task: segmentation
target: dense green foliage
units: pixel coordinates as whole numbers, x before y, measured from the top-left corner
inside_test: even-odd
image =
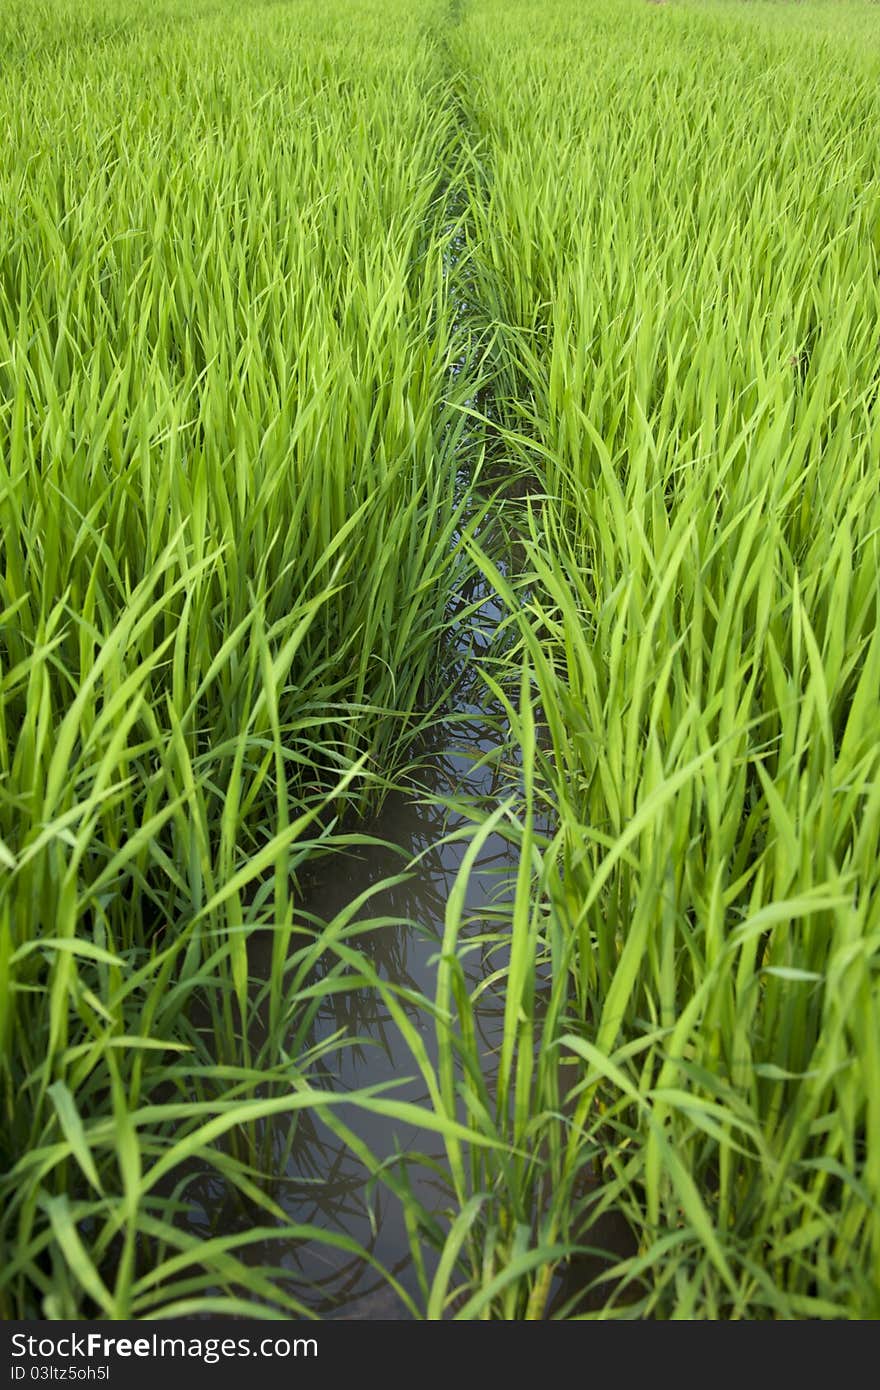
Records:
[[[322,990],[375,989],[409,1045],[428,1100],[417,1118],[446,1142],[448,1210],[425,1212],[401,1172],[382,1174],[406,1209],[422,1301],[400,1300],[415,1315],[544,1317],[561,1260],[576,1274],[613,1212],[631,1234],[591,1302],[607,1316],[880,1316],[880,175],[880,28],[870,3],[775,5],[507,0],[210,4],[16,0],[0,14],[0,937],[0,1313],[7,1317],[147,1316],[191,1309],[305,1311],[287,1270],[248,1258],[246,1246],[309,1237],[358,1253],[347,1236],[298,1230],[276,1200],[260,1140],[267,1119],[320,1121],[371,1163],[356,1130],[356,1110],[414,1121],[401,1100],[327,1090],[313,1033],[315,961],[326,961]],[[473,806],[472,844],[449,904],[434,1000],[405,1000],[375,972],[353,914],[297,936],[300,870],[344,844],[339,818],[370,813],[444,703],[452,602],[479,567],[508,613],[483,673],[515,775],[500,806]],[[461,965],[465,876],[485,836],[500,828],[520,849],[515,902],[482,938],[505,990],[505,1040],[488,1083]],[[241,1230],[202,1240],[178,1217],[191,1161],[208,1166],[251,1215]],[[485,442],[494,479],[518,485],[492,505],[522,540],[517,566],[498,566],[474,534]],[[249,982],[248,937],[273,929],[270,979]],[[419,1002],[437,1036],[433,1062],[411,1011]]]
[[[561,4],[474,6],[456,36],[464,100],[480,149],[471,187],[475,298],[498,328],[494,347],[499,410],[513,453],[533,462],[549,496],[531,506],[523,581],[531,593],[525,616],[510,596],[551,736],[543,767],[560,819],[545,875],[554,922],[570,949],[572,1036],[560,1045],[586,1060],[576,1120],[587,1125],[594,1100],[604,1103],[599,1207],[623,1207],[637,1232],[643,1309],[702,1315],[880,1313],[880,1016],[877,987],[880,941],[880,401],[880,193],[873,134],[880,122],[880,37],[875,12],[857,7],[680,7],[665,11]]]
[[[248,1056],[239,1017],[248,1007],[245,926],[274,924],[282,963],[292,920],[291,875],[348,804],[365,805],[404,756],[416,708],[437,697],[440,635],[454,578],[455,444],[463,419],[449,404],[452,340],[441,266],[448,232],[438,211],[449,116],[436,108],[437,65],[407,4],[390,27],[384,7],[347,7],[328,23],[321,7],[222,6],[213,12],[79,5],[3,11],[0,174],[0,357],[2,693],[0,700],[0,996],[2,1000],[2,1137],[5,1231],[17,1254],[4,1262],[5,1310],[22,1315],[43,1295],[50,1313],[147,1311],[162,1273],[132,1282],[138,1228],[166,1239],[156,1183],[207,1138],[204,1106],[225,1116],[255,1093],[281,1055]],[[187,1012],[197,994],[215,1011],[216,1045],[194,1039]],[[122,1229],[127,1237],[109,1290],[95,1273]],[[273,1014],[294,1010],[279,972]],[[168,1230],[168,1256],[189,1239]],[[209,1269],[234,1269],[222,1250]],[[75,1230],[90,1230],[91,1255]]]

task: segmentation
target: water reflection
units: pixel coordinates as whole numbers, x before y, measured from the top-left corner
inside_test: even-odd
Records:
[[[379,989],[355,975],[359,958],[392,988],[434,1065],[438,1049],[431,1011],[447,901],[470,841],[454,834],[469,827],[468,803],[491,808],[516,785],[516,768],[507,763],[502,723],[464,702],[433,747],[425,749],[406,787],[389,795],[361,841],[311,861],[296,898],[296,929],[290,940],[272,1022],[273,933],[255,930],[247,941],[252,1007],[247,1028],[250,1064],[267,1072],[266,1095],[279,1094],[279,1063],[286,1053],[301,1069],[310,1053],[309,1081],[335,1094],[394,1083],[394,1097],[427,1107],[429,1098],[414,1056]],[[433,1132],[351,1106],[318,1113],[308,1110],[251,1126],[239,1158],[248,1177],[292,1222],[359,1244],[422,1306],[402,1202],[393,1189],[403,1183],[431,1221],[453,1207],[442,1140]],[[319,1237],[251,1242],[235,1251],[239,1261],[262,1270],[322,1318],[397,1318],[409,1316],[406,1304],[369,1259]],[[498,931],[519,867],[516,836],[489,835],[467,880],[459,956],[474,1006],[475,1033],[489,1086],[503,1033],[504,998],[490,978],[506,964]],[[176,1173],[182,1220],[189,1231],[204,1238],[270,1225],[266,1211],[206,1165],[194,1162]],[[327,948],[328,924],[344,948]],[[370,1165],[358,1155],[359,1145],[370,1150]],[[378,1164],[384,1181],[370,1176]],[[430,1278],[430,1254],[423,1254]]]
[[[425,798],[426,791],[452,800],[475,796],[484,804],[497,801],[506,774],[497,759],[475,766],[475,755],[489,752],[488,734],[471,728],[471,750],[437,752],[424,765],[416,786],[389,796],[369,832],[380,843],[333,854],[314,868],[300,905],[300,917],[318,933],[367,890],[376,889],[356,915],[366,928],[354,939],[381,979],[419,999],[432,1000],[446,904],[468,843],[449,836],[466,824],[466,815]],[[374,1182],[347,1142],[306,1113],[295,1123],[267,1127],[263,1169],[283,1176],[273,1194],[292,1219],[351,1236],[395,1275],[414,1298],[418,1293],[401,1202],[382,1183]],[[311,1044],[330,1044],[318,1066],[322,1084],[337,1093],[379,1083],[399,1083],[394,1097],[426,1105],[429,1097],[410,1049],[377,989],[358,985],[324,994],[311,1025]],[[301,1293],[325,1316],[405,1317],[405,1305],[370,1267],[316,1241],[302,1243],[288,1257],[296,1263]],[[406,1182],[421,1206],[439,1214],[451,1200],[443,1176],[445,1157],[442,1142],[434,1133],[359,1110],[345,1113],[345,1121],[378,1161],[396,1170],[398,1154],[407,1155]],[[502,961],[486,957],[495,915],[512,893],[518,861],[517,846],[501,834],[490,835],[466,884],[464,939],[474,948],[462,950],[462,965],[472,993]],[[474,1020],[485,1072],[490,1076],[503,1031],[504,999],[490,985],[483,988],[475,1005]],[[266,986],[272,959],[272,937],[262,932],[251,939],[250,964],[257,1003],[254,1044],[266,1022]],[[433,1064],[436,1060],[436,1039],[430,1013],[415,1002],[403,1002]],[[314,965],[313,980],[325,979],[339,966],[331,951]],[[260,1247],[253,1247],[248,1258],[261,1260]]]

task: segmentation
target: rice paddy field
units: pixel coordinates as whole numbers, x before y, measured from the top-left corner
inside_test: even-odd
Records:
[[[279,1318],[869,1318],[880,1317],[880,74],[880,9],[868,0],[330,0],[6,0],[0,27],[0,1317],[77,1319],[233,1315]],[[417,887],[437,862],[447,874],[429,909]]]

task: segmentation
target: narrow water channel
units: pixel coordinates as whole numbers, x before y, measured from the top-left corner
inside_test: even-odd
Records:
[[[382,922],[358,935],[357,944],[383,980],[429,1002],[434,998],[438,955],[447,901],[462,864],[474,818],[491,810],[518,785],[518,771],[509,760],[502,711],[490,707],[478,667],[493,641],[502,614],[494,597],[485,590],[477,607],[468,594],[467,620],[458,627],[457,697],[404,786],[389,794],[376,818],[361,828],[366,843],[317,860],[297,898],[297,917],[316,937],[364,893],[369,895],[353,920]],[[368,1251],[420,1305],[421,1299],[401,1202],[330,1129],[301,1112],[294,1128],[289,1117],[274,1122],[260,1146],[263,1170],[271,1177],[271,1194],[292,1221],[351,1238]],[[426,1106],[429,1098],[408,1045],[376,989],[353,987],[324,995],[309,1034],[309,1045],[321,1049],[320,1084],[335,1093],[394,1083],[394,1098]],[[514,839],[498,832],[489,835],[467,879],[460,956],[471,996],[484,1073],[490,1087],[504,1021],[503,975],[507,957],[502,934],[503,904],[511,902],[520,855]],[[406,1318],[406,1304],[371,1263],[316,1239],[249,1245],[239,1258],[289,1271],[289,1291],[322,1318]],[[431,1129],[403,1126],[359,1108],[344,1118],[379,1163],[405,1156],[407,1179],[414,1197],[438,1220],[454,1203],[443,1177],[446,1161],[442,1140]],[[240,1204],[214,1176],[194,1174],[187,1187],[188,1227],[209,1236],[240,1230],[247,1221]],[[252,1045],[257,1051],[265,1031],[265,993],[272,966],[272,933],[256,932],[247,943],[253,1000]],[[438,1056],[431,1013],[413,1004],[408,1014],[419,1029],[432,1065]],[[333,961],[317,963],[314,983]]]
[[[503,713],[479,673],[494,651],[504,612],[485,580],[474,578],[455,601],[463,616],[450,622],[450,658],[457,675],[450,705],[404,784],[388,795],[375,819],[359,828],[365,843],[315,861],[298,888],[296,917],[315,940],[358,899],[367,896],[353,919],[365,923],[356,943],[383,981],[426,1003],[406,1006],[433,1065],[438,1051],[431,1012],[447,903],[469,845],[468,831],[521,785]],[[406,1304],[371,1261],[376,1261],[420,1307],[422,1300],[402,1203],[348,1144],[308,1112],[300,1112],[294,1125],[289,1117],[272,1123],[261,1147],[263,1172],[271,1179],[272,1196],[291,1221],[350,1239],[369,1252],[370,1260],[316,1239],[250,1244],[238,1254],[251,1265],[285,1269],[289,1291],[322,1319],[398,1319],[410,1316]],[[429,1108],[429,1098],[410,1047],[376,988],[350,987],[324,993],[309,1032],[308,1045],[320,1054],[319,1084],[335,1094],[394,1084],[393,1098]],[[519,844],[501,830],[487,836],[467,878],[459,955],[472,1002],[483,1070],[490,1094],[504,1027],[505,932],[519,864]],[[456,1205],[445,1175],[447,1160],[442,1139],[432,1129],[398,1124],[360,1108],[344,1118],[377,1164],[403,1171],[412,1197],[439,1224]],[[450,368],[451,379],[484,372],[478,349],[468,343],[469,289],[462,268],[467,249],[454,190],[447,182],[444,195],[450,233],[443,271],[462,342],[462,355]],[[188,1187],[189,1227],[213,1235],[240,1231],[247,1217],[215,1177],[196,1175]],[[247,942],[257,1050],[265,997],[273,965],[272,935],[258,931]],[[462,495],[472,495],[474,458],[488,443],[478,428],[460,442]],[[516,570],[511,546],[490,519],[484,522],[479,539],[505,571]],[[449,167],[467,134],[458,98],[452,97],[457,111]],[[331,952],[315,968],[311,982],[318,985],[336,963]],[[450,0],[448,22],[453,27],[461,18],[463,0]],[[485,417],[493,412],[485,392],[471,401]],[[421,1241],[421,1256],[430,1279],[432,1254]],[[532,826],[536,835],[549,834],[550,827],[538,818]]]

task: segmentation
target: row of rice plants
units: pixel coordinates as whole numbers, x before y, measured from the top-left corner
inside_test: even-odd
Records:
[[[535,493],[523,506],[524,566],[517,582],[481,562],[504,596],[519,639],[525,691],[509,718],[534,770],[532,796],[552,798],[558,832],[536,848],[525,814],[523,889],[510,921],[509,1034],[492,1124],[531,1158],[482,1157],[478,1188],[503,1197],[501,1218],[472,1211],[459,1239],[479,1284],[488,1241],[515,1231],[523,1277],[507,1315],[544,1314],[560,1240],[580,1242],[584,1262],[610,1214],[625,1218],[632,1240],[593,1291],[596,1308],[625,1316],[876,1316],[880,1311],[880,400],[880,191],[874,136],[880,122],[880,34],[870,5],[740,6],[475,0],[449,37],[470,141],[470,272],[493,352],[500,457],[535,472]],[[535,983],[546,956],[554,968],[549,1009]],[[464,1098],[476,1125],[482,1102],[474,1083]]]
[[[53,2],[4,7],[0,67],[0,977],[0,1309],[5,1317],[139,1316],[259,1305],[279,1316],[303,1309],[285,1268],[248,1265],[241,1247],[299,1235],[255,1164],[257,1128],[268,1115],[325,1115],[333,1101],[313,1083],[320,1052],[309,1041],[316,1002],[308,973],[327,943],[311,939],[289,957],[299,866],[341,842],[338,817],[376,802],[444,688],[439,650],[459,569],[456,457],[466,385],[442,273],[451,236],[443,183],[449,120],[441,70],[420,10],[405,1],[261,6]],[[207,1167],[251,1213],[242,1230],[200,1241],[184,1221],[191,1164]],[[275,930],[263,1042],[249,1026],[247,936],[259,925]],[[356,951],[328,966],[325,990],[358,984]],[[344,1099],[378,1108],[393,1102],[355,1095]]]

